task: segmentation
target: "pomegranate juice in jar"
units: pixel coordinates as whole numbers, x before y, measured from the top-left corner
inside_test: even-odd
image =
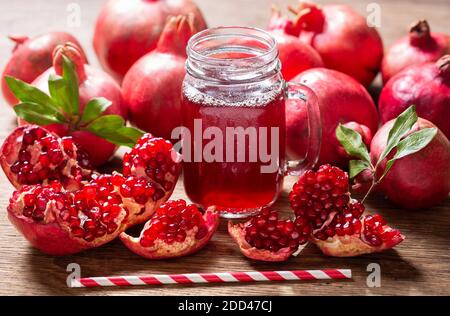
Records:
[[[285,144],[279,140],[284,139],[285,125],[284,99],[279,91],[272,91],[260,97],[233,103],[225,103],[206,97],[187,84],[183,92],[184,124],[189,130],[194,131],[196,122],[201,133],[209,138],[208,128],[220,130],[222,138],[214,142],[224,149],[221,154],[220,149],[214,148],[211,156],[224,159],[207,159],[205,149],[210,140],[203,138],[202,145],[197,147],[203,152],[202,160],[208,160],[211,162],[183,162],[184,180],[186,192],[191,200],[203,206],[215,205],[228,213],[251,212],[265,206],[273,203],[281,189],[283,176],[279,167],[284,164]],[[268,155],[272,155],[272,169],[264,172],[264,165],[269,168]],[[193,145],[195,135],[191,135],[191,140]],[[268,132],[261,132],[264,128]],[[246,144],[239,144],[240,140]]]
[[[259,29],[240,27],[222,27],[206,30],[196,34],[190,39],[187,50],[186,75],[183,83],[182,102],[183,126],[171,136],[175,139],[181,139],[181,147],[184,177],[184,186],[189,199],[203,207],[216,206],[222,217],[233,218],[247,217],[254,214],[273,203],[280,193],[287,165],[285,159],[285,98],[291,98],[305,103],[306,96],[298,86],[294,89],[286,84],[281,75],[276,42],[271,35]],[[303,161],[296,166],[307,166]],[[321,122],[314,114],[315,122]]]

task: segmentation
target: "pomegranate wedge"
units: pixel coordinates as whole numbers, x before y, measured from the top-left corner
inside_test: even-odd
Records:
[[[296,223],[290,220],[280,220],[276,211],[264,209],[261,213],[251,218],[246,223],[235,224],[230,221],[228,224],[228,232],[238,245],[243,255],[251,259],[263,261],[286,261],[292,254],[298,250],[299,246],[305,244],[308,240],[310,231],[304,232],[297,230]]]
[[[162,259],[185,256],[196,252],[205,246],[217,229],[219,222],[219,217],[214,208],[208,208],[203,215],[195,205],[187,205],[184,200],[168,201],[157,209],[154,215],[145,225],[139,237],[133,237],[125,233],[120,234],[120,238],[128,249],[141,256],[150,259]]]

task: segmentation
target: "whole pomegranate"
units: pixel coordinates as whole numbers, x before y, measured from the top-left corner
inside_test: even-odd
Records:
[[[172,130],[181,125],[181,88],[185,73],[184,66],[186,59],[186,46],[189,39],[195,32],[195,28],[192,23],[192,18],[181,16],[170,18],[160,38],[156,49],[138,60],[127,73],[122,83],[122,92],[130,117],[130,121],[138,127],[155,135],[170,139]]]
[[[127,248],[139,255],[149,259],[164,259],[189,255],[198,251],[206,245],[217,229],[219,222],[219,216],[213,207],[208,208],[203,215],[198,208],[194,204],[189,205],[183,200],[174,200],[166,203],[159,207],[151,218],[145,225],[139,237],[133,237],[124,232],[120,234],[120,238]]]
[[[445,55],[436,62],[432,62],[416,65],[409,67],[392,77],[384,87],[381,93],[378,106],[382,122],[386,122],[396,117],[411,105],[415,105],[417,115],[432,122],[450,139],[450,55]]]
[[[65,56],[71,60],[74,65],[75,71],[78,78],[80,110],[81,115],[86,105],[92,98],[99,97],[104,97],[112,103],[103,114],[117,114],[126,119],[126,112],[121,93],[120,87],[109,75],[102,71],[86,64],[83,56],[79,47],[72,43],[66,43],[57,47],[54,52],[53,66],[39,76],[32,84],[44,92],[48,92],[48,83],[49,77],[56,74],[62,76],[62,56]],[[57,124],[46,125],[47,129],[56,133],[60,136],[71,135],[74,140],[88,155],[93,167],[97,167],[107,162],[114,153],[117,148],[115,145],[89,132],[80,130],[73,126]],[[20,119],[18,123],[24,123]]]
[[[24,36],[10,36],[9,38],[16,43],[13,53],[5,67],[2,76],[2,92],[7,102],[11,105],[15,105],[18,101],[8,87],[5,80],[5,76],[11,76],[30,83],[42,73],[52,66],[53,61],[52,54],[56,46],[69,42],[75,43],[79,47],[81,47],[76,38],[70,34],[63,32],[51,32],[31,38]],[[80,52],[86,61],[85,53],[80,49]]]
[[[148,134],[143,136],[128,156],[133,160],[127,162],[127,176],[116,173],[109,175],[99,175],[79,165],[78,149],[70,137],[61,138],[40,126],[28,125],[16,128],[6,139],[0,153],[2,167],[9,180],[18,190],[14,192],[7,209],[10,220],[32,245],[44,252],[54,255],[66,255],[102,245],[112,240],[129,227],[147,221],[156,209],[169,198],[174,188],[180,170],[177,156],[169,142],[159,138],[155,138]],[[152,173],[140,174],[141,162],[135,166],[135,151],[148,158],[144,161],[154,169],[159,170],[157,178],[152,178]]]
[[[447,198],[450,192],[450,142],[440,130],[433,139],[426,147],[415,153],[397,160],[382,181],[380,185],[380,189],[390,200],[403,208],[412,209],[426,208],[434,206]],[[371,143],[370,152],[372,161],[377,161],[381,154],[385,149],[388,136],[390,130],[394,123],[394,119],[383,125],[375,135]],[[418,118],[417,122],[406,136],[416,131],[427,128],[436,126],[432,123],[422,118]],[[381,165],[380,173],[382,173],[387,160],[392,158],[392,152]]]
[[[390,78],[404,69],[410,66],[430,62],[434,62],[444,55],[450,53],[450,37],[446,34],[431,32],[428,22],[425,20],[420,20],[411,26],[410,30],[408,35],[399,39],[390,47],[388,49],[383,59],[381,69],[383,82],[386,84]]]
[[[300,40],[312,46],[320,55],[326,67],[340,71],[349,75],[354,78],[366,87],[370,85],[380,69],[383,56],[383,44],[380,36],[375,27],[369,27],[366,18],[356,12],[350,7],[346,5],[325,5],[321,7],[315,4],[306,2],[300,2],[297,8],[290,8],[296,15],[292,33],[299,36]]]
[[[331,163],[344,168],[350,158],[344,151],[335,135],[336,127],[341,123],[355,130],[361,134],[365,143],[369,147],[372,136],[376,131],[378,126],[378,116],[376,108],[370,96],[364,87],[354,79],[347,75],[334,70],[322,68],[315,68],[306,71],[294,78],[293,82],[304,84],[314,91],[318,98],[320,108],[322,125],[322,140],[319,164]],[[306,155],[304,151],[307,146],[308,136],[307,109],[297,102],[286,102],[287,153],[291,158],[300,159]]]
[[[311,46],[301,41],[295,36],[290,33],[291,23],[288,23],[287,19],[281,16],[280,12],[277,8],[273,7],[272,12],[272,17],[268,29],[277,42],[279,53],[279,58],[282,65],[281,71],[285,80],[290,80],[300,73],[308,69],[318,67],[323,67],[324,65],[321,56]]]
[[[206,28],[206,23],[198,7],[190,0],[109,0],[103,7],[98,17],[96,24],[93,42],[96,54],[101,64],[105,70],[114,76],[117,80],[121,81],[126,73],[135,62],[147,53],[156,48],[158,41],[168,17],[178,15],[192,15],[194,19],[196,28],[201,30]]]

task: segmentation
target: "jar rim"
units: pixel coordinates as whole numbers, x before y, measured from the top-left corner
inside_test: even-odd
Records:
[[[278,58],[278,50],[275,38],[269,33],[259,28],[240,26],[221,26],[204,30],[192,36],[187,45],[187,54],[188,58],[186,66],[189,73],[205,74],[210,69],[224,75],[237,76],[237,78],[242,75],[242,79],[254,76],[247,74],[255,71],[264,73],[271,69],[277,69],[279,63]],[[240,53],[245,53],[241,56],[227,57],[226,54],[231,52]],[[224,53],[224,57],[216,57],[220,53]],[[255,74],[259,77],[262,74]]]
[[[186,49],[189,57],[207,63],[217,63],[219,64],[225,60],[228,61],[246,60],[244,61],[249,62],[265,59],[273,55],[273,59],[278,57],[278,52],[276,40],[272,35],[262,29],[256,27],[242,26],[220,26],[211,28],[201,31],[190,38]],[[225,37],[243,37],[256,39],[267,44],[267,49],[259,55],[239,58],[220,58],[212,57],[197,50],[195,46],[205,41]]]

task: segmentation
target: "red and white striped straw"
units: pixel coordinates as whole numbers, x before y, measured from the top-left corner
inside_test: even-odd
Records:
[[[349,279],[352,277],[350,269],[326,269],[324,270],[304,270],[282,271],[265,271],[235,272],[203,273],[175,274],[166,275],[160,274],[155,274],[139,276],[123,276],[101,277],[90,277],[71,280],[71,287],[93,287],[116,286],[131,286],[154,285],[177,284],[217,283],[240,282],[250,282],[303,280],[320,280]]]

